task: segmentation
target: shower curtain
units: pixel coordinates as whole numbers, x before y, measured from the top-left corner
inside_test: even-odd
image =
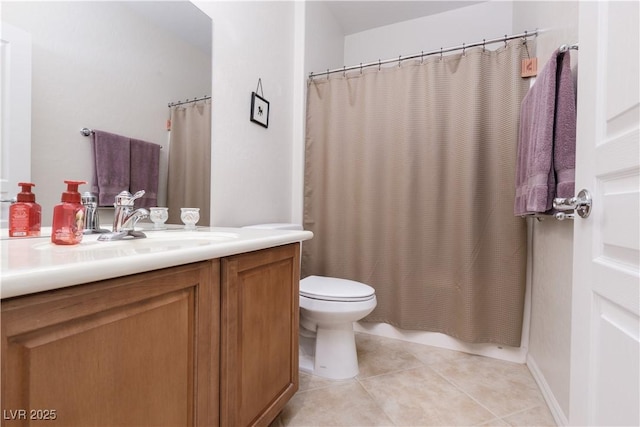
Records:
[[[211,99],[199,101],[170,107],[170,115],[171,125],[169,149],[167,204],[169,211],[168,223],[181,224],[180,213],[180,207],[195,207],[200,208],[200,219],[196,225],[209,225],[210,219],[210,178],[211,156]]]
[[[392,324],[403,329],[441,332],[468,342],[520,346],[525,288],[526,248],[526,220],[513,216],[514,185],[520,101],[528,89],[528,80],[520,78],[520,64],[526,53],[520,40],[494,51],[479,48],[448,56],[433,56],[387,68],[375,68],[309,80],[307,104],[304,213],[304,227],[314,233],[314,238],[303,245],[303,277],[312,274],[340,277],[364,282],[375,288],[379,305],[365,320]]]

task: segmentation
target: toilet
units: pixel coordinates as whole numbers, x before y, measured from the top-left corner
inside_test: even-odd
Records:
[[[352,280],[320,276],[310,276],[300,280],[300,311],[299,364],[302,371],[325,378],[337,380],[353,378],[359,373],[353,326],[353,322],[360,320],[373,311],[377,304],[375,291],[371,286]],[[246,228],[254,228],[288,230],[302,230],[301,225],[276,223],[247,226]]]

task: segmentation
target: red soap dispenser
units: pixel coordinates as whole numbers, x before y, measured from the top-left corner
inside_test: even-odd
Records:
[[[9,222],[9,237],[35,237],[40,236],[41,226],[41,206],[35,202],[35,194],[31,193],[31,189],[35,184],[22,182],[17,184],[22,187],[22,191],[17,194],[17,202],[10,205]]]
[[[62,193],[61,203],[54,207],[51,240],[54,244],[63,245],[72,245],[80,243],[83,237],[84,221],[84,213],[85,209],[81,202],[81,196],[77,189],[80,184],[86,184],[86,181],[79,181],[65,180],[68,190]]]

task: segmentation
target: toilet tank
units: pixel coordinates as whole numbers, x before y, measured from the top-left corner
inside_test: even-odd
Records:
[[[289,223],[270,223],[268,224],[263,224],[249,225],[242,228],[246,228],[269,229],[280,230],[295,230],[300,231],[304,228],[299,224]]]

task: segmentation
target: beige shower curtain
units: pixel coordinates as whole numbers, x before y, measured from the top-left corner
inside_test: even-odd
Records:
[[[197,225],[210,225],[210,178],[211,156],[211,99],[202,101],[174,106],[170,108],[171,125],[168,174],[168,181],[167,204],[169,208],[169,218],[168,223],[181,224],[180,213],[180,207],[200,207],[200,219]]]
[[[492,52],[479,48],[446,57],[435,56],[389,68],[378,68],[314,78],[308,85],[305,178],[304,225],[315,237],[303,245],[303,276],[314,274],[346,278],[370,284],[376,291],[379,306],[364,320],[389,323],[404,329],[441,332],[468,342],[520,346],[525,288],[526,229],[524,220],[513,216],[514,182],[520,101],[528,89],[528,81],[520,77],[520,60],[527,56],[520,40]]]

